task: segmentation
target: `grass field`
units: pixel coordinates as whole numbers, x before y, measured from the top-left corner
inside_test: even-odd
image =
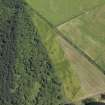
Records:
[[[104,29],[105,25],[105,5],[102,6],[97,8],[96,9],[89,12],[86,12],[85,14],[65,23],[60,26],[58,26],[58,28],[65,36],[67,38],[70,40],[74,41],[72,42],[74,43],[82,50],[93,59],[96,63],[100,65],[103,70],[105,70],[105,27]]]
[[[62,0],[43,0],[45,1],[39,0],[26,0],[30,6],[36,10],[41,14],[47,19],[54,25],[60,24],[60,23],[64,22],[64,21],[72,18],[78,15],[79,15],[85,11],[91,8],[93,8],[98,5],[103,4],[105,1],[105,0],[75,0],[77,1],[73,0],[64,0],[66,1]]]

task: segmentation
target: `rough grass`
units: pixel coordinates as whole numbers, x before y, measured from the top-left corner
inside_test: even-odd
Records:
[[[56,25],[63,22],[64,21],[69,19],[80,14],[86,10],[87,10],[103,3],[104,1],[105,3],[105,0],[75,0],[77,1],[73,0],[64,0],[66,1],[62,0],[43,0],[45,1],[39,0],[26,0],[31,6],[31,7],[35,9],[47,19],[54,25]]]

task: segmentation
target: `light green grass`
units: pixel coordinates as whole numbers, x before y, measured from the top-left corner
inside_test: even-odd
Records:
[[[42,0],[44,1],[40,0],[26,0],[32,7],[33,8],[39,12],[41,14],[53,24],[56,25],[63,22],[64,21],[69,19],[80,14],[86,10],[87,10],[103,3],[104,1],[105,3],[105,0],[75,0],[77,1],[73,0]]]
[[[87,54],[94,60],[95,60],[97,64],[99,64],[104,70],[105,68],[105,5],[103,6],[98,8],[90,12],[85,12],[87,13],[83,15],[68,22],[58,27],[58,28],[67,38],[71,40]]]

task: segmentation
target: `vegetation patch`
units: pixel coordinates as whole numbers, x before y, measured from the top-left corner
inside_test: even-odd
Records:
[[[58,78],[54,72],[54,68],[53,67],[47,51],[46,49],[40,40],[40,37],[38,32],[36,28],[33,24],[32,20],[27,10],[27,5],[23,2],[20,0],[9,0],[9,2],[6,0],[2,0],[0,4],[0,19],[2,19],[2,21],[0,21],[0,68],[0,105],[63,105],[64,102],[63,97],[61,93],[61,83]]]

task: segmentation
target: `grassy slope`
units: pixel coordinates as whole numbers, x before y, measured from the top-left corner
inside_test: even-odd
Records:
[[[96,9],[81,16],[78,16],[80,17],[74,19],[69,22],[66,23],[58,27],[58,28],[67,38],[71,40],[87,54],[94,60],[97,61],[95,62],[101,66],[101,68],[105,69],[105,45],[104,47],[105,43],[105,28],[104,30],[105,24],[105,16],[104,11],[105,13],[104,9],[105,11],[105,5],[100,7],[99,7]]]
[[[56,74],[59,78],[61,80],[62,86],[62,92],[64,92],[65,99],[68,101],[70,101],[74,99],[75,98],[75,94],[78,95],[82,94],[82,91],[79,91],[79,93],[77,92],[79,88],[80,90],[80,81],[79,81],[77,76],[71,67],[70,62],[67,62],[69,61],[65,58],[64,53],[64,52],[60,46],[56,38],[57,33],[55,32],[54,31],[47,23],[36,14],[33,16],[31,17],[33,17],[33,21],[34,21],[40,35],[41,39],[47,50],[50,58],[52,62],[53,66],[55,69]]]
[[[56,25],[63,22],[64,21],[69,19],[80,14],[86,10],[94,7],[98,5],[103,4],[104,1],[105,3],[105,0],[75,0],[77,1],[73,0],[43,0],[45,1],[39,0],[26,0],[32,7],[33,8],[35,9],[41,14],[49,20],[52,24]]]

